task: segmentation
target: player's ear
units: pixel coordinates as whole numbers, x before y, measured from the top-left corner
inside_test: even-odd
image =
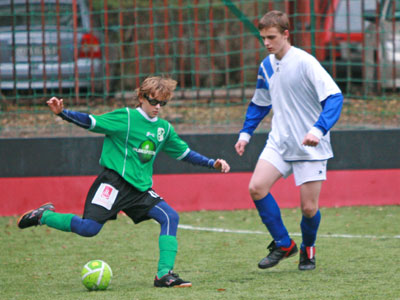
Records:
[[[138,107],[140,107],[144,101],[144,98],[142,96],[138,96],[137,101],[138,99]]]
[[[290,34],[288,29],[286,29],[283,33],[284,36],[288,39],[289,39]]]

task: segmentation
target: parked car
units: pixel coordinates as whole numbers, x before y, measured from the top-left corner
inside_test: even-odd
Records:
[[[48,89],[63,88],[101,86],[103,70],[102,62],[101,39],[100,35],[94,32],[91,23],[90,16],[87,5],[84,0],[77,0],[76,27],[74,27],[73,0],[0,0],[0,90],[19,89]]]
[[[382,0],[381,5],[380,13],[377,17],[375,11],[370,11],[365,14],[365,18],[371,22],[366,31],[366,40],[368,40],[369,46],[366,50],[366,78],[369,85],[373,87],[396,88],[400,88],[400,0]]]
[[[363,46],[363,42],[365,31],[369,24],[368,20],[363,18],[365,9],[368,11],[375,10],[376,5],[376,1],[369,0],[335,0],[331,3],[327,2],[328,8],[325,19],[323,32],[321,33],[322,45],[322,51],[320,59],[323,61],[325,66],[332,67],[332,62],[334,59],[336,69],[339,73],[339,77],[346,78],[349,76],[353,78],[361,78],[362,74]],[[347,73],[349,69],[350,74]]]

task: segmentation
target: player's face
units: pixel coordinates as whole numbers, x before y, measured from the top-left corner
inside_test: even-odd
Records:
[[[288,30],[286,30],[282,33],[275,27],[268,27],[270,28],[265,28],[260,31],[260,34],[269,53],[274,54],[279,59],[281,59],[286,53],[290,47],[289,40],[288,42],[289,34]]]
[[[152,95],[144,95],[144,97],[140,97],[139,100],[141,104],[141,107],[146,114],[151,118],[152,118],[156,117],[159,113],[162,106],[166,105],[168,101],[161,99],[157,98],[157,95],[150,94]]]

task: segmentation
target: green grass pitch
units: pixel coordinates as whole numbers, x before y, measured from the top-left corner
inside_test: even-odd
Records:
[[[192,281],[193,288],[171,289],[159,289],[152,287],[157,265],[159,225],[151,220],[135,226],[125,215],[119,215],[118,220],[108,222],[96,237],[85,238],[51,229],[45,226],[21,230],[16,227],[17,217],[0,217],[0,299],[58,299],[127,299],[134,300],[157,299],[187,299],[191,300],[236,299],[371,299],[400,300],[400,206],[385,206],[379,207],[321,208],[322,217],[317,244],[317,267],[315,271],[302,272],[297,269],[298,257],[288,258],[272,269],[262,270],[257,268],[258,261],[267,254],[266,247],[271,240],[255,210],[225,211],[208,211],[180,213],[180,224],[200,227],[207,230],[179,229],[178,234],[179,249],[174,270],[183,278]],[[94,259],[104,260],[111,266],[114,276],[110,286],[106,291],[88,292],[79,279],[81,270],[85,263]],[[283,209],[282,214],[286,225],[294,240],[299,244],[301,240],[299,233],[300,209]],[[228,229],[232,232],[216,232],[215,229]]]

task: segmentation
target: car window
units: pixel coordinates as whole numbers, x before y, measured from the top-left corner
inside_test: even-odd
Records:
[[[363,20],[361,11],[362,11],[362,0],[341,0],[338,5],[335,14],[335,32],[362,32],[362,20]],[[375,1],[370,1],[366,0],[368,1],[364,1],[364,10],[372,10],[376,8],[376,4]],[[347,22],[347,16],[349,16],[349,25]]]
[[[386,19],[391,20],[394,18],[399,20],[400,18],[400,0],[395,0],[397,1],[392,1],[391,0],[387,11],[386,18]],[[395,2],[395,11],[393,16],[393,6],[394,2]]]
[[[39,2],[38,4],[31,4],[28,11],[26,5],[14,5],[14,12],[11,11],[11,6],[0,6],[0,27],[11,26],[14,19],[14,26],[27,26],[29,22],[29,26],[42,26],[42,8]],[[73,27],[73,16],[72,5],[68,4],[59,4],[59,21],[61,26]],[[57,25],[57,8],[56,4],[52,3],[45,3],[43,8],[45,17],[44,22],[45,26],[53,26]],[[81,26],[81,21],[78,7],[78,26]]]

